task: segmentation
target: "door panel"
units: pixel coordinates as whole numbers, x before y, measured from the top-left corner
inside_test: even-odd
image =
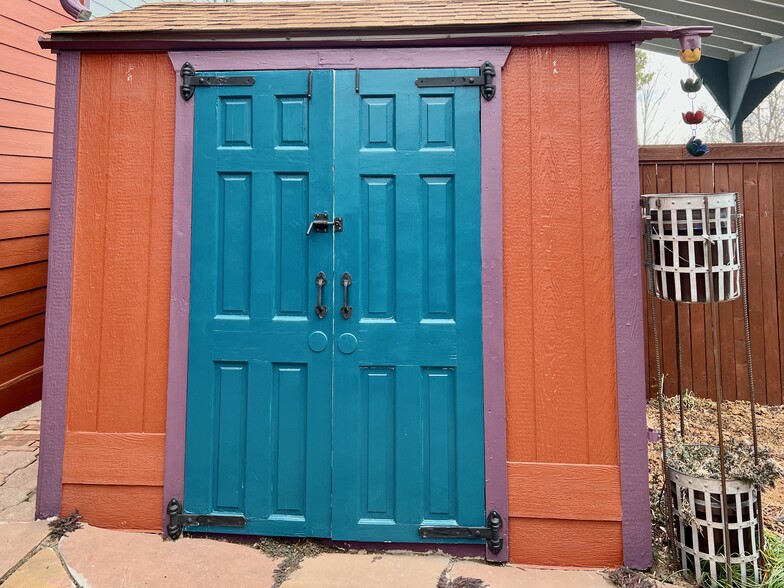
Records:
[[[354,309],[350,318],[335,317],[335,340],[352,335],[358,340],[354,351],[336,350],[334,364],[333,539],[416,542],[420,525],[484,525],[483,406],[482,380],[479,125],[479,98],[475,88],[416,88],[415,78],[427,76],[477,75],[475,70],[361,71],[359,95],[355,90],[354,72],[336,71],[336,214],[344,216],[344,231],[335,238],[335,277],[350,272],[349,303]],[[343,291],[337,288],[335,304],[340,306]]]
[[[361,72],[360,93],[355,92],[355,71],[313,71],[312,100],[307,97],[308,71],[243,73],[257,78],[254,87],[202,87],[196,94],[190,337],[185,510],[201,514],[243,514],[249,522],[244,529],[210,528],[200,530],[268,535],[331,537],[340,540],[419,542],[420,525],[484,525],[483,421],[481,307],[479,96],[476,88],[416,88],[417,76],[477,75],[477,70],[389,70]],[[344,217],[343,232],[304,234],[316,211]],[[316,318],[316,276],[324,271],[326,318]],[[351,274],[350,286],[340,284],[345,272]]]
[[[304,236],[313,211],[332,211],[332,146],[333,94],[332,71],[313,72],[313,100],[308,99],[308,71],[252,72],[257,84],[250,87],[201,87],[195,98],[195,154],[193,199],[191,299],[185,502],[186,511],[202,514],[241,513],[249,520],[245,529],[198,529],[256,534],[330,536],[332,368],[331,347],[334,311],[331,296],[332,252],[331,234]],[[315,316],[316,294],[315,275],[324,270],[331,284],[325,291],[329,314],[321,321]],[[313,352],[308,341],[317,330],[329,341],[325,351]]]

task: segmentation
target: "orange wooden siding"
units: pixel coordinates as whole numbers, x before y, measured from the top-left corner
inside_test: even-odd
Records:
[[[621,516],[614,317],[608,47],[588,45],[514,48],[504,69],[503,141],[505,346],[511,560],[518,563],[550,565],[605,566],[622,564]]]
[[[744,218],[751,348],[756,401],[762,404],[779,405],[784,402],[784,234],[784,145],[729,144],[712,146],[707,155],[698,159],[685,157],[680,146],[644,147],[640,149],[641,193],[693,192],[698,193],[739,192]],[[700,304],[682,304],[679,309],[682,347],[682,386],[699,397],[716,399],[711,312]],[[720,355],[723,393],[727,400],[749,400],[748,366],[741,299],[719,306]],[[661,354],[666,393],[673,396],[677,391],[677,363],[674,307],[673,303],[657,301],[660,323]],[[655,355],[648,307],[649,301],[646,287],[645,306],[647,326],[647,360],[649,396],[655,395]]]
[[[80,101],[69,372],[62,512],[78,509],[88,523],[110,527],[159,530],[161,520],[167,372],[173,177],[174,111],[174,75],[167,54],[83,54],[81,66]]]
[[[0,0],[0,416],[40,399],[48,243],[54,92],[56,68],[55,55],[38,47],[37,40],[43,31],[73,21],[64,12],[58,0]]]

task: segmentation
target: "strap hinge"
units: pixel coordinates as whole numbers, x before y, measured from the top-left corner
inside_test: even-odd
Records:
[[[188,101],[194,94],[195,87],[204,86],[251,86],[255,84],[255,78],[251,76],[207,76],[197,73],[189,62],[185,62],[181,68],[180,72],[182,79],[182,84],[180,87],[180,92],[184,100]]]
[[[184,527],[203,526],[245,527],[247,522],[244,516],[238,515],[203,515],[184,513],[182,503],[176,498],[172,498],[167,507],[167,512],[169,515],[170,521],[166,531],[171,539],[176,539],[180,537]]]
[[[496,72],[494,65],[488,61],[481,66],[479,76],[434,77],[428,78],[418,78],[415,82],[416,86],[420,88],[445,87],[452,87],[473,86],[480,87],[483,98],[488,101],[492,99],[496,93],[496,87],[493,82]]]
[[[421,538],[438,539],[454,539],[458,538],[477,539],[484,539],[490,551],[495,554],[499,553],[503,546],[503,538],[501,532],[503,525],[503,520],[501,516],[497,511],[493,510],[487,515],[487,527],[436,526],[423,526],[419,528],[419,534]]]

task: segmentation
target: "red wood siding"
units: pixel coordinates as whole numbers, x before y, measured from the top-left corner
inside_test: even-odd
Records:
[[[174,116],[174,74],[167,54],[83,54],[81,65],[79,134],[78,141],[70,349],[62,509],[64,513],[78,510],[91,525],[159,531],[161,520],[166,403],[173,180]]]
[[[615,350],[609,104],[609,65],[606,45],[514,48],[504,69],[503,142],[505,344],[511,561],[519,563],[548,565],[605,566],[622,564],[620,485]]]
[[[72,20],[62,9],[58,0],[0,0],[0,416],[24,406],[40,398],[49,214],[54,94],[56,63],[54,55],[38,47],[37,38],[46,30],[57,27]]]

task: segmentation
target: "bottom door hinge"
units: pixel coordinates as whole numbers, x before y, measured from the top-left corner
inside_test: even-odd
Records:
[[[501,516],[497,511],[493,510],[487,515],[487,527],[434,526],[424,526],[420,527],[419,532],[420,537],[425,538],[452,539],[459,538],[482,539],[486,541],[488,548],[492,553],[496,554],[500,552],[503,546],[503,538],[501,532],[503,525],[503,520]]]
[[[247,522],[244,516],[238,515],[203,515],[184,513],[182,503],[176,498],[172,498],[167,507],[167,512],[169,515],[170,521],[166,531],[171,539],[176,539],[180,537],[185,526],[213,526],[236,527],[245,527]]]

